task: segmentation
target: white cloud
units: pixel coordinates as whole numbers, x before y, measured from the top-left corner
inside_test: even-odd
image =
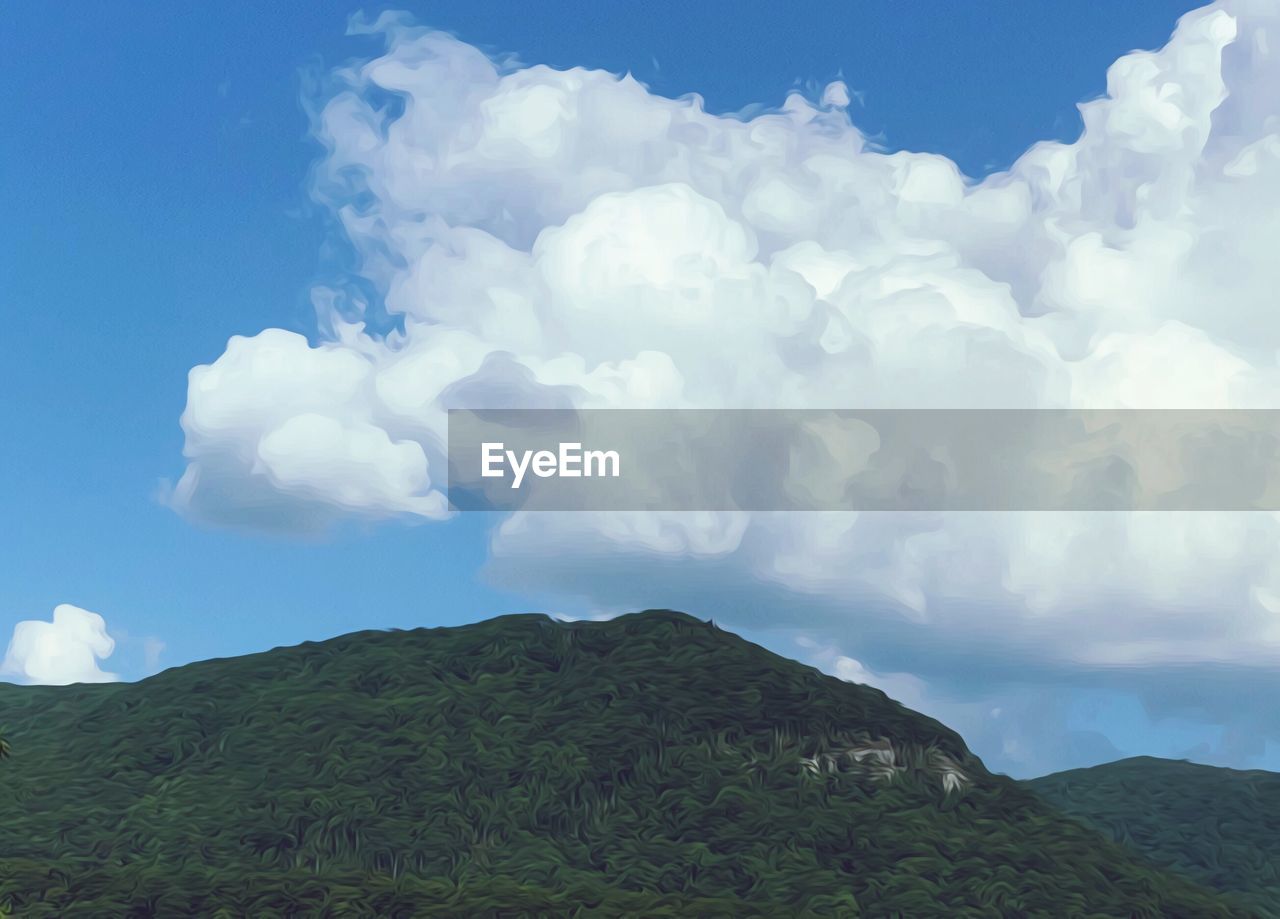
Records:
[[[58,685],[112,682],[119,678],[116,674],[101,670],[98,662],[112,656],[116,641],[107,633],[105,620],[100,615],[69,604],[60,604],[53,610],[52,621],[26,620],[16,623],[0,672],[34,684]]]
[[[792,95],[778,111],[743,120],[706,114],[697,99],[663,100],[630,78],[585,70],[513,69],[450,37],[384,17],[386,53],[335,74],[339,89],[320,107],[315,132],[328,152],[316,171],[315,196],[336,215],[357,254],[362,283],[379,291],[378,309],[335,290],[320,291],[322,343],[276,329],[233,340],[217,361],[192,371],[184,420],[188,466],[172,497],[187,513],[224,523],[314,530],[346,517],[442,517],[444,411],[448,406],[721,407],[1279,407],[1280,76],[1280,8],[1239,0],[1188,14],[1165,49],[1126,55],[1108,71],[1108,96],[1082,106],[1084,132],[1076,143],[1036,143],[1007,172],[969,183],[945,156],[870,151],[847,114],[848,89],[833,85],[816,105]],[[1273,668],[1280,657],[1280,519],[1271,514],[741,515],[546,515],[509,517],[493,536],[497,561],[521,586],[583,596],[602,607],[670,605],[706,611],[730,625],[739,585],[755,585],[795,622],[858,638],[858,658],[941,682],[960,680],[965,655],[980,655],[995,672],[1016,659],[1027,676],[1189,665]],[[401,320],[402,330],[380,334],[381,309]]]

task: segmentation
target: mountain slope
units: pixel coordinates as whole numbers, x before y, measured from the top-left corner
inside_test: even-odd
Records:
[[[136,684],[0,688],[0,712],[15,754],[3,767],[7,793],[0,797],[0,901],[18,915],[258,915],[887,915],[1237,915],[1226,899],[1150,865],[1057,812],[1009,779],[990,775],[953,732],[869,688],[841,682],[680,613],[648,612],[601,623],[559,623],[541,616],[507,617],[457,629],[373,632],[175,669]]]
[[[1072,770],[1029,781],[1027,785],[1064,811],[1144,854],[1153,862],[1177,870],[1220,890],[1247,894],[1258,909],[1280,917],[1280,774],[1262,771],[1240,771],[1148,757],[1139,757],[1085,769]]]

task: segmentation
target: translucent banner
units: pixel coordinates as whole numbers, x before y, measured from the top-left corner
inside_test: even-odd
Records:
[[[449,500],[459,510],[633,511],[1028,510],[1280,510],[1280,410],[454,410],[449,413]]]

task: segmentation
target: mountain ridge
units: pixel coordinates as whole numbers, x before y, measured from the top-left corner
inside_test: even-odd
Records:
[[[1280,773],[1258,770],[1239,770],[1141,755],[1081,769],[1068,770],[1028,781],[1024,784],[1067,815],[1138,852],[1153,863],[1192,878],[1210,887],[1242,897],[1251,907],[1268,916],[1280,916]]]

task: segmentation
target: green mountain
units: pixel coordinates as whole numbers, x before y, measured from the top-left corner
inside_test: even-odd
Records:
[[[1280,918],[1280,774],[1261,771],[1240,771],[1148,757],[1139,757],[1090,768],[1058,773],[1028,782],[1031,788],[1064,811],[1145,855],[1150,861],[1185,874],[1219,890],[1245,894],[1256,910]]]
[[[540,616],[513,616],[455,629],[360,633],[234,659],[194,663],[133,684],[0,688],[0,715],[14,754],[0,766],[0,902],[15,916],[761,916],[1248,916],[1227,898],[1159,868],[1065,816],[1010,779],[990,774],[954,732],[866,687],[838,681],[681,613],[648,612],[601,623],[562,623]]]

